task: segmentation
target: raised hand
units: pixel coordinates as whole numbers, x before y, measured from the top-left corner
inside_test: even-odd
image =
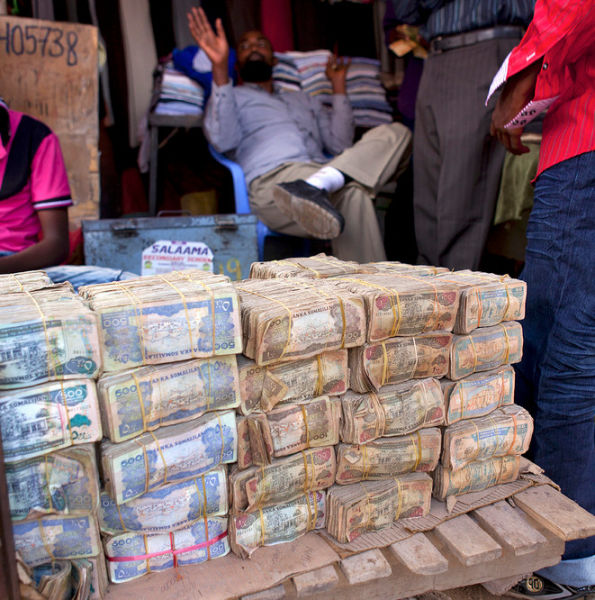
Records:
[[[197,43],[203,50],[213,65],[213,74],[215,77],[215,70],[219,71],[227,76],[227,68],[229,53],[229,47],[220,18],[215,21],[215,31],[211,26],[203,9],[194,7],[187,13],[189,27],[190,31]]]
[[[348,69],[351,63],[351,58],[347,59],[332,54],[329,58],[325,71],[326,76],[331,82],[333,93],[338,94],[346,94],[346,77]]]

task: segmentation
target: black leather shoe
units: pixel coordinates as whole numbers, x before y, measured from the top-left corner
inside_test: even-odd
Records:
[[[345,222],[343,216],[331,203],[327,192],[309,184],[304,180],[295,180],[295,181],[277,184],[274,189],[273,198],[280,211],[292,219],[314,238],[329,240],[338,237],[344,229]]]

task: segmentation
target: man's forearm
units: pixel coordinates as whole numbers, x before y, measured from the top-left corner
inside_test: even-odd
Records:
[[[214,83],[220,86],[226,85],[230,80],[228,72],[228,67],[227,63],[223,64],[213,65],[212,70],[212,75]]]
[[[8,256],[0,257],[0,273],[4,274],[30,270],[40,269],[61,264],[68,256],[68,244],[52,238],[42,240],[36,244],[17,253]]]

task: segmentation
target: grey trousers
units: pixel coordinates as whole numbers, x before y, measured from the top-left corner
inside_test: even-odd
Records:
[[[507,54],[518,42],[513,39],[497,39],[432,55],[426,61],[417,97],[413,155],[414,181],[414,220],[420,262],[453,269],[478,268],[494,213],[505,150],[489,133],[492,110],[485,109],[485,101],[491,81]]]
[[[341,259],[365,262],[387,260],[374,206],[373,199],[378,190],[394,175],[399,175],[407,166],[411,153],[411,133],[406,127],[398,123],[382,125],[367,131],[358,142],[326,164],[339,170],[354,180],[332,195],[331,201],[345,218],[345,228],[342,234],[332,241],[333,254]],[[273,189],[276,184],[299,179],[305,179],[325,165],[316,163],[286,163],[251,181],[249,192],[252,211],[272,230],[289,235],[308,237],[307,233],[296,223],[279,211],[273,200]]]

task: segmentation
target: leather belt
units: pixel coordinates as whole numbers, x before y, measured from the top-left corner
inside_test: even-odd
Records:
[[[430,50],[433,54],[471,45],[493,39],[502,38],[512,38],[521,39],[524,32],[524,28],[520,26],[506,25],[508,26],[498,26],[490,28],[476,30],[454,35],[442,36],[438,36],[431,40],[430,45]]]

